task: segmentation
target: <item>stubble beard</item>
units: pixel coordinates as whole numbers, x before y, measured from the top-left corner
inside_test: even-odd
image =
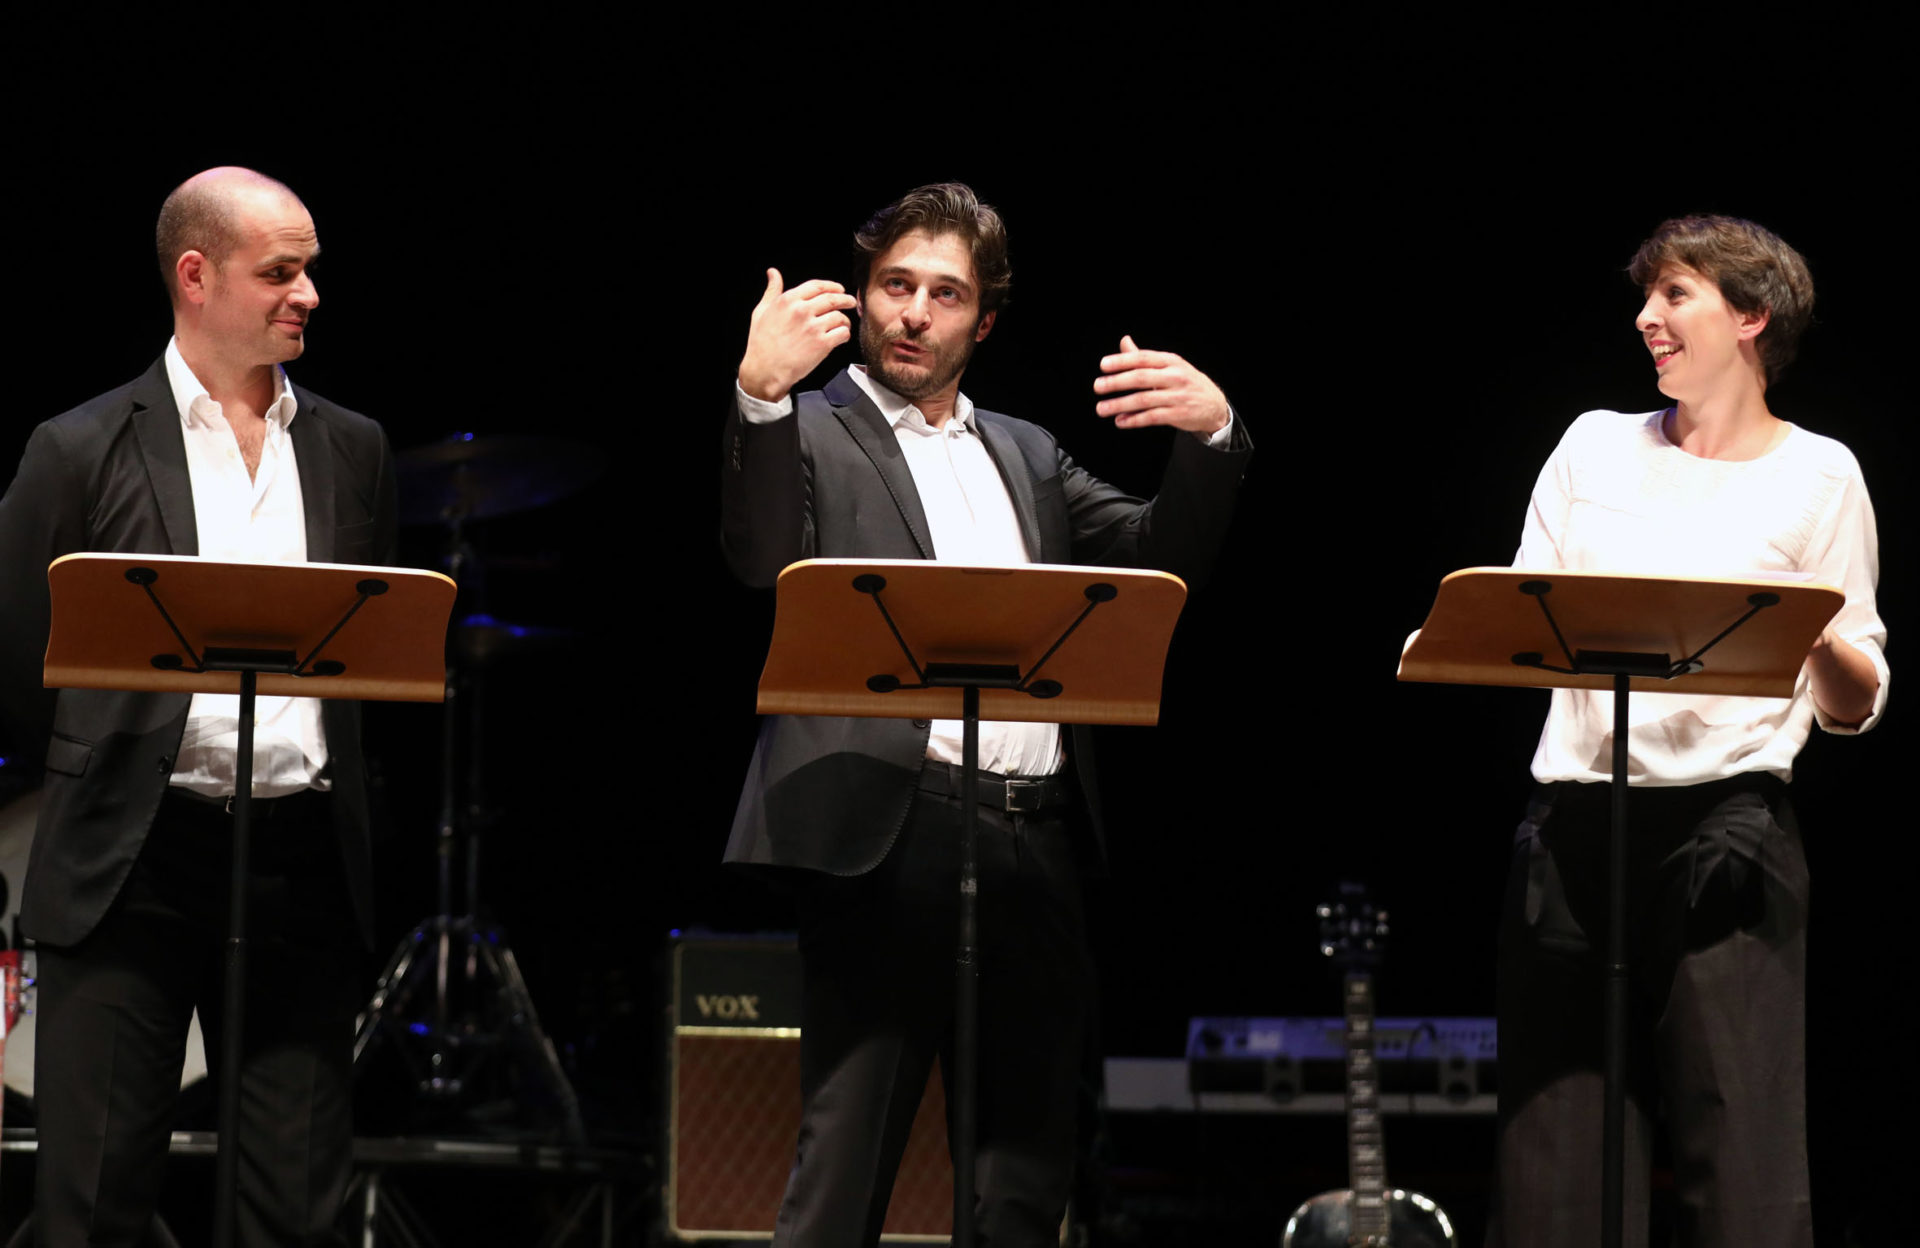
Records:
[[[925,349],[922,367],[909,369],[891,361],[888,345],[907,335],[890,332],[874,322],[863,319],[861,326],[861,348],[870,373],[890,390],[903,397],[916,401],[935,395],[954,382],[964,372],[976,344],[970,335],[960,343],[944,347],[936,347],[922,339],[913,341]]]

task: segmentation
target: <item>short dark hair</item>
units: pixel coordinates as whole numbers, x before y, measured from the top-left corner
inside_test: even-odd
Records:
[[[969,244],[982,316],[1003,307],[1010,299],[1011,275],[1006,230],[1002,218],[992,206],[982,203],[971,188],[961,183],[938,183],[917,188],[876,212],[854,235],[854,289],[864,293],[874,259],[911,231],[922,230],[934,235],[957,234]]]
[[[156,250],[161,275],[170,300],[177,303],[176,267],[179,257],[188,251],[200,251],[218,270],[239,242],[238,218],[230,188],[194,178],[176,187],[163,202],[156,226]],[[282,182],[248,169],[244,174],[297,200],[297,196]]]
[[[1812,277],[1803,257],[1774,233],[1751,221],[1720,215],[1691,215],[1666,221],[1638,249],[1627,269],[1628,277],[1643,290],[1649,288],[1669,265],[1684,265],[1714,282],[1728,306],[1748,315],[1766,314],[1769,320],[1756,343],[1769,383],[1775,382],[1797,355],[1799,340],[1811,322],[1815,295]]]

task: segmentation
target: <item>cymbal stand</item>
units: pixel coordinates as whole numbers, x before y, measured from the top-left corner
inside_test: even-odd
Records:
[[[480,916],[481,843],[495,816],[484,790],[484,662],[459,662],[457,644],[449,664],[440,764],[440,801],[436,833],[436,913],[415,925],[392,953],[358,1026],[354,1050],[356,1074],[384,1038],[406,1066],[417,1095],[431,1103],[455,1105],[467,1100],[499,1057],[517,1067],[516,1097],[540,1113],[567,1142],[584,1143],[585,1133],[577,1097],[540,1022],[531,995],[502,927]],[[448,514],[449,548],[442,567],[478,600],[485,582],[481,563],[462,535],[463,515]],[[464,847],[465,914],[454,915],[454,862]],[[467,738],[464,785],[460,765],[460,736]],[[430,976],[431,997],[423,991]]]

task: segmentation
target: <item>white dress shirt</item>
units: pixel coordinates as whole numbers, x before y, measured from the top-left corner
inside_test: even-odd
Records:
[[[164,354],[167,374],[182,424],[200,557],[229,562],[304,563],[307,555],[303,496],[289,428],[297,413],[297,399],[284,371],[276,368],[278,394],[266,413],[265,435],[257,472],[250,478],[235,435],[222,410],[184,361],[174,340]],[[317,699],[259,696],[256,703],[252,793],[264,799],[311,789],[329,789],[325,771],[328,759]],[[195,694],[170,783],[212,798],[235,793],[239,703],[238,695]]]
[[[1537,479],[1514,567],[1527,569],[1808,580],[1840,588],[1846,599],[1830,627],[1871,661],[1880,683],[1871,715],[1857,726],[1835,723],[1815,704],[1804,664],[1790,699],[1635,692],[1629,703],[1631,785],[1685,786],[1761,770],[1790,780],[1793,762],[1815,725],[1835,734],[1864,731],[1878,721],[1888,699],[1887,631],[1874,602],[1879,557],[1873,512],[1859,466],[1844,444],[1792,425],[1780,445],[1753,461],[1721,461],[1694,457],[1666,439],[1662,413],[1586,412],[1570,427]],[[1608,691],[1556,689],[1531,770],[1537,780],[1596,783],[1611,779],[1613,695]]]

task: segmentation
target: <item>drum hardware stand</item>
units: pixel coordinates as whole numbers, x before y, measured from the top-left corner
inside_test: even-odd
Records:
[[[529,989],[502,926],[481,916],[480,885],[481,841],[495,819],[484,788],[484,661],[470,660],[463,673],[457,642],[447,670],[440,767],[440,802],[436,833],[436,913],[416,924],[391,954],[356,1030],[353,1058],[357,1074],[384,1038],[404,1064],[416,1093],[427,1102],[451,1105],[466,1100],[501,1055],[522,1074],[515,1098],[538,1109],[565,1142],[583,1145],[586,1136],[578,1098],[541,1023]],[[461,532],[467,512],[457,506],[441,514],[450,534],[444,568],[470,590],[483,584],[484,568]],[[454,872],[464,830],[464,914],[454,915]],[[461,784],[459,739],[464,721],[466,741],[465,784]],[[492,626],[491,616],[472,615],[455,630],[456,636],[477,620]]]

